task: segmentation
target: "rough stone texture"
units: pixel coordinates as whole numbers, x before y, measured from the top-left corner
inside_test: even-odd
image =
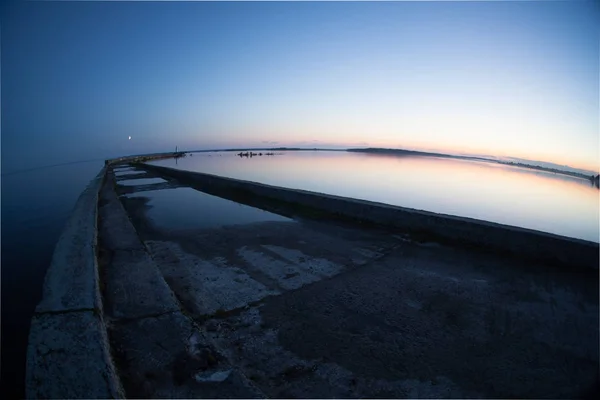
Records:
[[[61,314],[43,314],[34,316],[31,326],[27,359],[26,394],[27,398],[123,398],[110,358],[103,324],[99,316],[91,310]]]
[[[377,242],[372,236],[368,240],[355,232],[344,239],[345,230],[338,229],[337,236],[331,236],[294,222],[269,222],[210,229],[177,231],[169,229],[166,235],[144,228],[153,224],[151,220],[142,220],[137,215],[133,220],[165,279],[188,312],[195,316],[202,316],[234,310],[263,299],[339,274],[346,269],[362,265],[381,256],[396,241],[385,236],[376,236]]]
[[[104,294],[106,303],[107,313],[113,318],[136,318],[179,310],[177,301],[158,269],[154,261],[147,252],[145,247],[140,240],[113,188],[113,177],[109,174],[101,190],[100,227],[100,236],[102,243],[102,249],[106,254],[104,260],[109,266],[103,270],[103,278],[105,286]]]
[[[218,311],[229,311],[262,299],[267,296],[279,294],[279,291],[271,289],[253,279],[241,268],[227,265],[224,259],[205,260],[186,253],[175,243],[155,241],[148,241],[147,244],[158,263],[163,276],[173,290],[177,293],[180,300],[189,311],[196,316],[211,315]]]
[[[279,206],[294,205],[308,208],[343,218],[364,221],[420,235],[425,235],[457,245],[477,246],[491,250],[565,266],[598,269],[600,248],[598,243],[564,237],[547,233],[473,219],[439,214],[367,201],[347,198],[302,190],[290,189],[213,175],[139,163],[140,168],[177,179],[200,190],[251,205],[263,203],[268,210],[268,199],[279,202]]]
[[[290,290],[297,289],[303,286],[320,280],[326,276],[332,276],[342,271],[343,267],[330,263],[328,260],[307,258],[306,256],[296,250],[291,250],[276,246],[263,246],[266,250],[277,249],[276,254],[285,260],[274,258],[263,251],[254,251],[244,246],[238,250],[238,253],[243,260],[274,280],[279,284],[277,285],[285,290]],[[294,262],[290,261],[289,253],[295,252],[302,255]]]
[[[103,247],[111,251],[122,250],[143,249],[143,246],[120,202],[114,193],[114,191],[107,183],[102,190],[102,199],[101,204],[104,203],[99,209],[100,216],[103,222],[100,227],[99,232],[103,242]]]
[[[282,294],[239,314],[216,319],[205,324],[206,334],[213,338],[221,351],[269,396],[279,398],[333,397],[386,398],[472,398],[579,398],[592,388],[598,377],[598,291],[596,282],[539,266],[529,266],[531,272],[524,272],[523,265],[508,266],[491,258],[472,259],[450,249],[431,249],[423,246],[405,245],[365,268],[357,268],[335,277]]]
[[[43,298],[35,311],[39,313],[50,311],[54,312],[61,311],[89,309],[100,309],[102,305],[98,289],[98,281],[95,250],[96,242],[96,226],[98,193],[103,181],[105,170],[103,169],[97,177],[93,179],[78,199],[70,217],[55,247],[51,263],[46,275],[43,290]]]
[[[236,370],[228,362],[193,325],[190,320],[178,311],[153,318],[146,318],[126,323],[116,323],[112,329],[111,339],[118,363],[127,397],[142,398],[258,398],[265,397]]]
[[[106,314],[109,319],[108,330],[112,350],[127,397],[160,398],[257,398],[264,397],[239,371],[231,366],[206,340],[198,331],[191,319],[180,312],[178,302],[159,270],[154,259],[149,255],[116,194],[113,174],[109,171],[101,192],[100,207],[100,263]],[[197,297],[220,308],[224,298],[243,306],[248,299],[245,294],[253,293],[251,285],[247,288],[244,282],[237,286],[235,292],[228,293],[215,290],[207,292],[199,288]],[[239,274],[223,266],[204,263],[203,267],[207,270],[212,266],[213,278],[218,278],[223,270],[231,273],[223,275],[226,279],[239,278]]]
[[[179,310],[176,298],[160,273],[155,263],[145,250],[117,250],[112,255],[110,266],[106,272],[105,311],[110,317],[118,319],[123,318],[127,319],[160,314],[171,311]]]
[[[514,398],[578,398],[587,394],[598,381],[598,271],[590,269],[571,269],[431,242],[411,240],[410,236],[348,224],[314,222],[272,222],[208,229],[166,230],[152,224],[140,203],[124,201],[134,224],[185,308],[195,318],[203,334],[228,361],[270,398]],[[211,315],[197,312],[223,293],[234,293],[242,282],[248,291],[257,282],[278,293],[253,301],[240,295],[247,305],[217,310]],[[226,376],[226,370],[195,375],[201,380]],[[239,271],[242,281],[227,283],[229,274],[218,269]]]
[[[286,248],[281,246],[269,245],[263,245],[262,247],[277,255],[291,264],[296,265],[304,272],[305,271],[320,278],[332,277],[340,273],[343,269],[343,267],[335,264],[324,258],[311,258],[299,250]],[[377,257],[378,254],[359,248],[358,251],[363,255],[372,258]]]
[[[96,257],[98,192],[104,180],[106,169],[103,169],[81,194],[57,244],[44,282],[43,297],[32,320],[28,345],[26,383],[26,395],[31,398],[102,398],[121,397],[120,382],[114,371],[107,341],[105,325],[102,320],[103,306],[100,291]]]

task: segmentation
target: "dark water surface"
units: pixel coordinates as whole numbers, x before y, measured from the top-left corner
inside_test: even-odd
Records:
[[[103,161],[94,161],[44,168],[26,172],[1,176],[1,368],[1,397],[6,398],[24,398],[25,359],[30,320],[35,307],[40,300],[43,280],[51,259],[55,244],[78,197],[90,180],[99,173],[103,165]]]
[[[138,179],[125,179],[121,181],[118,182],[119,185],[128,186],[147,185],[160,183],[164,183],[167,181],[161,178],[140,178]]]
[[[143,200],[148,208],[146,212],[148,217],[158,228],[170,230],[197,229],[203,229],[234,225],[248,224],[257,222],[276,221],[280,222],[293,220],[288,218],[259,209],[241,204],[204,193],[191,188],[177,188],[155,191],[148,191],[123,196],[129,199],[138,199]]]

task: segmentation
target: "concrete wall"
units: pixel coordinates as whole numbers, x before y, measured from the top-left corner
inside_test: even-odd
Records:
[[[143,168],[178,180],[189,185],[208,192],[237,192],[237,202],[240,196],[249,198],[258,196],[293,205],[307,207],[347,219],[363,221],[393,228],[405,233],[423,235],[432,239],[460,245],[476,247],[497,252],[574,268],[580,267],[598,269],[599,253],[598,243],[564,237],[532,230],[504,225],[473,219],[433,213],[378,203],[300,190],[284,188],[201,173],[178,170],[170,168],[142,164]]]
[[[102,299],[100,294],[96,255],[98,194],[105,177],[106,167],[101,172],[93,179],[79,197],[68,221],[55,247],[51,263],[46,275],[43,290],[43,299],[37,307],[32,319],[27,352],[26,381],[26,398],[123,398],[123,392],[113,364],[104,321]]]
[[[157,153],[141,155],[126,156],[105,160],[105,166],[122,164],[134,162],[141,162],[160,159],[165,159],[179,157],[183,156],[187,153],[183,152],[170,152],[166,153]]]
[[[105,166],[80,195],[55,247],[51,263],[45,277],[42,300],[36,308],[31,324],[27,352],[25,385],[27,398],[124,398],[124,393],[113,363],[106,329],[97,262],[98,197],[109,166],[132,162],[181,156],[186,153],[160,153],[156,154],[129,156],[106,160]]]
[[[106,160],[105,166],[80,195],[55,247],[51,263],[45,277],[42,300],[36,308],[31,324],[27,352],[25,385],[27,398],[124,398],[124,393],[112,360],[105,322],[97,262],[97,226],[99,193],[109,166],[132,162],[181,156],[186,153],[159,153],[155,154],[129,156]]]

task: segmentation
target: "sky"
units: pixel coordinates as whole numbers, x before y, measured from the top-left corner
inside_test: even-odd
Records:
[[[239,147],[299,146],[304,147],[387,147],[525,158],[596,170],[600,165],[599,118],[599,37],[600,5],[593,1],[479,2],[90,2],[17,2],[3,6],[1,23],[2,173],[33,166],[151,152]]]

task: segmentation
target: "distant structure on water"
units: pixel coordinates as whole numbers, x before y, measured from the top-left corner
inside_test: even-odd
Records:
[[[240,157],[248,157],[261,156],[263,155],[262,151],[261,153],[248,152],[242,153],[244,152],[241,152],[237,154]],[[275,153],[269,152],[263,154],[267,156],[271,156],[275,155]]]

